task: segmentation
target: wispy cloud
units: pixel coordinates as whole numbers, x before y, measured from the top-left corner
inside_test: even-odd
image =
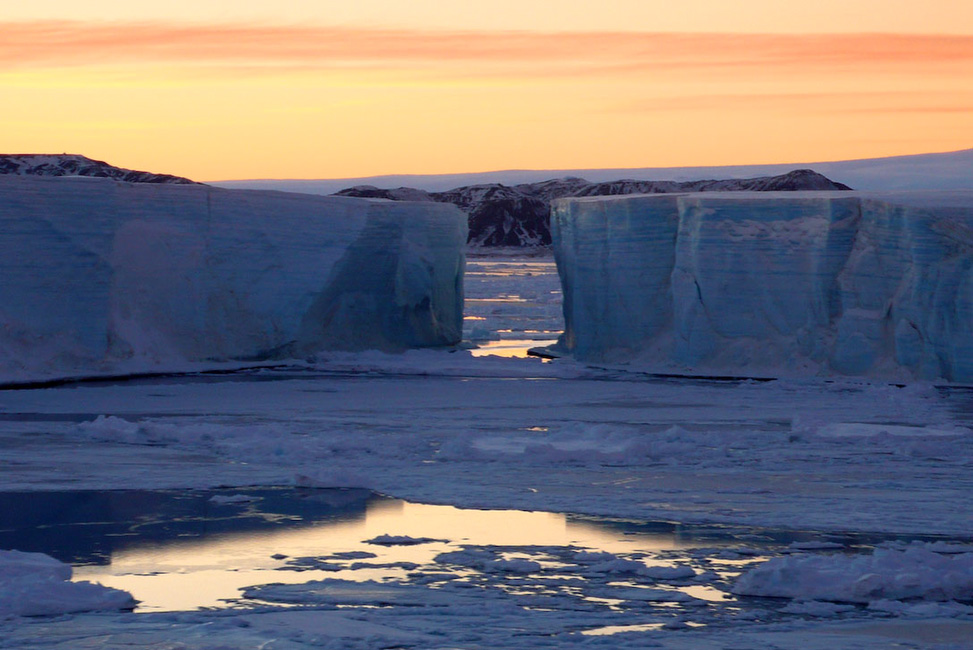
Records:
[[[688,94],[671,97],[658,97],[634,101],[625,101],[604,110],[610,113],[622,113],[668,111],[711,111],[715,108],[723,110],[806,112],[881,113],[973,113],[973,90],[965,93],[931,93],[910,91],[892,92],[878,92],[863,90],[855,92],[732,93],[714,94]]]
[[[898,68],[914,69],[953,64],[973,65],[973,36],[861,34],[822,35],[626,33],[587,33],[456,32],[327,27],[144,23],[129,24],[52,21],[0,23],[0,69],[55,67],[101,64],[197,64],[236,68],[259,66],[321,68],[425,67],[432,68],[463,66],[474,72],[500,68],[536,74],[631,72],[643,70],[707,68],[829,69]]]

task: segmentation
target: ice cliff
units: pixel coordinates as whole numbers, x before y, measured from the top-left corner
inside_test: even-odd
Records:
[[[0,179],[0,380],[148,369],[181,362],[272,359],[307,355],[323,349],[400,349],[456,343],[461,338],[466,217],[452,205],[377,201],[261,191],[225,190],[202,185],[132,184],[97,178],[37,178],[6,176]]]
[[[758,376],[840,375],[973,382],[973,191],[866,193],[856,192],[720,193],[566,199],[554,202],[552,225],[555,253],[563,285],[566,328],[559,345],[582,360],[615,361],[635,358],[661,372]]]

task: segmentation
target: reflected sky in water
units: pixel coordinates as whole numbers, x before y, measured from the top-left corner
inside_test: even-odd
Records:
[[[141,603],[139,611],[185,610],[250,604],[236,600],[245,587],[270,583],[299,584],[318,579],[372,580],[403,579],[418,566],[433,566],[436,555],[468,546],[525,547],[578,547],[620,554],[657,554],[695,546],[727,544],[731,540],[722,533],[702,530],[687,534],[668,524],[638,524],[574,518],[558,513],[459,509],[454,507],[416,504],[382,497],[364,490],[335,490],[292,488],[255,488],[218,491],[95,491],[3,494],[0,522],[0,547],[44,552],[75,565],[75,577],[130,591]],[[435,540],[413,545],[381,545],[367,542],[381,534]],[[646,564],[671,565],[670,560],[647,558]]]

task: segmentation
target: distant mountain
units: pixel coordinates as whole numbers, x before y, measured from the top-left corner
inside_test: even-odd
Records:
[[[108,178],[121,181],[139,183],[196,184],[191,179],[166,174],[160,174],[126,169],[117,167],[79,155],[67,154],[56,155],[36,154],[22,154],[4,155],[0,154],[0,175],[50,176],[54,177],[71,176],[79,176]]]
[[[469,215],[469,244],[477,246],[542,246],[551,244],[550,223],[551,201],[558,198],[636,194],[725,191],[851,190],[847,185],[834,182],[812,170],[802,169],[780,175],[747,179],[705,180],[683,182],[667,181],[623,180],[595,183],[573,177],[507,186],[500,184],[471,185],[442,192],[432,192],[411,188],[381,189],[368,185],[359,185],[339,191],[336,195],[396,200],[452,202]]]
[[[755,191],[852,190],[847,185],[832,181],[824,176],[808,169],[800,169],[782,175],[745,179],[705,180],[679,182],[675,181],[643,181],[629,180],[595,183],[579,188],[572,196],[599,196],[606,195],[690,192],[729,191]]]

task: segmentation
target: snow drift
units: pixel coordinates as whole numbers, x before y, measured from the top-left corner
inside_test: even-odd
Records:
[[[555,253],[564,292],[565,331],[559,345],[583,360],[613,361],[637,357],[660,371],[757,376],[833,374],[882,378],[973,381],[973,191],[864,193],[857,192],[725,193],[567,199],[555,201],[552,222]]]
[[[104,179],[0,177],[0,218],[4,225],[0,240],[0,379],[51,377],[107,371],[146,370],[173,363],[269,359],[311,354],[322,349],[378,349],[390,351],[455,343],[461,338],[466,217],[452,205],[401,203],[268,192],[225,190],[206,186],[127,184]]]
[[[935,544],[917,542],[905,547],[888,546],[876,548],[871,555],[815,554],[802,554],[773,558],[743,574],[733,587],[733,592],[743,595],[857,603],[868,603],[876,601],[918,599],[938,601],[956,600],[967,601],[973,598],[973,552],[941,553]]]
[[[23,552],[12,550],[0,550],[0,620],[14,616],[58,615],[68,613],[102,610],[132,609],[137,603],[128,592],[84,581],[71,582],[72,567],[44,554]]]

